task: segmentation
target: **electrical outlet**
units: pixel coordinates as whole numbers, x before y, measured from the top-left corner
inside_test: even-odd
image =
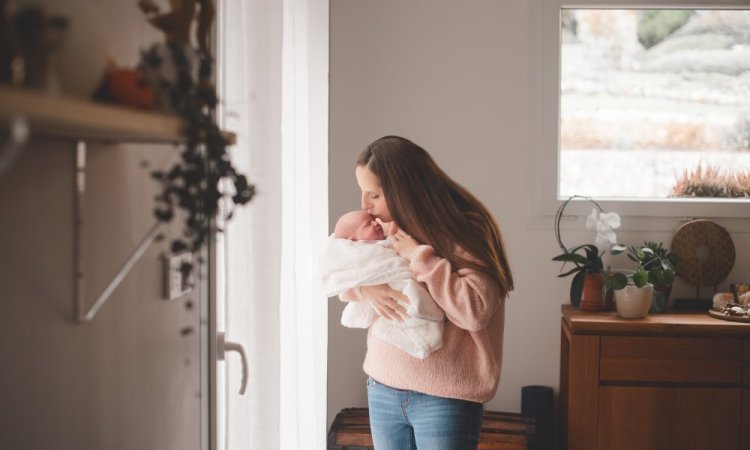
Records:
[[[192,276],[185,277],[181,268],[183,264],[192,264],[192,252],[184,252],[176,255],[163,257],[163,295],[165,299],[170,300],[175,299],[191,291],[192,289]]]

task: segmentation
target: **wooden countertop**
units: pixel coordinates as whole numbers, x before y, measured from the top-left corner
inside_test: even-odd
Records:
[[[697,336],[743,336],[750,337],[750,323],[735,322],[718,319],[711,316],[706,312],[671,312],[650,314],[642,319],[623,319],[618,316],[615,311],[599,312],[580,311],[571,305],[562,305],[563,320],[572,334],[657,334]]]

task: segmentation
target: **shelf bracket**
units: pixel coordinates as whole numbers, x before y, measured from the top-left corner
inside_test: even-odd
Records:
[[[83,248],[84,223],[83,218],[86,189],[86,166],[87,146],[85,141],[79,139],[76,143],[75,166],[74,245],[74,267],[75,273],[74,294],[76,314],[78,322],[86,322],[91,321],[99,310],[111,297],[113,293],[158,236],[162,226],[161,222],[156,222],[131,254],[117,273],[89,309],[86,301],[85,278]]]
[[[20,116],[15,116],[10,120],[9,136],[7,141],[0,152],[0,178],[9,170],[22,154],[26,147],[29,137],[29,125],[27,120]]]

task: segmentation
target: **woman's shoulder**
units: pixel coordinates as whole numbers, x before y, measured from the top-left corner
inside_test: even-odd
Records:
[[[454,248],[454,254],[460,258],[474,264],[481,264],[481,260],[472,253],[467,250],[459,244],[455,244],[453,248]]]

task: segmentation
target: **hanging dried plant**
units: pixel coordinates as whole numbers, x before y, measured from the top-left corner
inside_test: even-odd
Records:
[[[174,12],[161,15],[152,3],[142,2],[141,8],[151,16],[149,20],[160,29],[164,22],[170,26],[165,44],[155,44],[142,54],[141,70],[146,74],[156,91],[157,107],[177,113],[185,120],[187,141],[178,161],[168,170],[152,172],[152,176],[161,184],[161,192],[157,195],[154,213],[159,221],[168,222],[174,218],[177,208],[185,212],[183,235],[171,243],[172,252],[199,251],[216,229],[215,224],[221,200],[225,198],[230,199],[230,207],[223,219],[230,219],[236,205],[244,205],[252,199],[256,189],[233,165],[227,151],[230,141],[216,123],[215,116],[217,97],[213,81],[213,63],[206,44],[207,23],[213,16],[213,4],[208,0],[197,1],[201,8],[197,39],[200,44],[197,48],[189,46],[187,32],[174,33],[174,30],[186,30],[186,25],[177,26],[177,22],[193,21],[196,1],[187,0],[173,4]],[[225,180],[233,187],[233,192],[223,192],[220,188]],[[183,269],[190,272],[191,266]]]

